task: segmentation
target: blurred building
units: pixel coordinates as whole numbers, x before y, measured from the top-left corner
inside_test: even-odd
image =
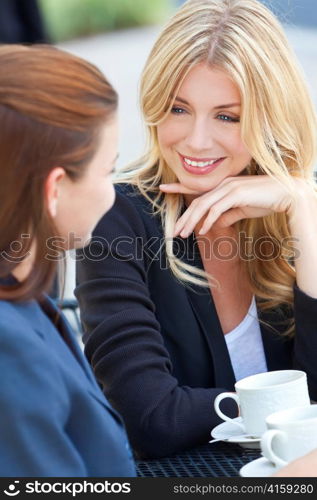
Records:
[[[265,4],[277,15],[282,23],[292,24],[305,27],[317,28],[317,4],[316,0],[260,0]]]
[[[0,0],[0,43],[44,43],[49,41],[44,26],[39,6],[36,0]]]
[[[260,0],[272,10],[279,18],[282,23],[292,24],[300,26],[305,26],[315,28],[317,28],[317,0]],[[186,0],[172,0],[173,4],[177,7],[181,5]]]

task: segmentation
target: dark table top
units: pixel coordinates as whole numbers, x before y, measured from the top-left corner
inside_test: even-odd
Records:
[[[137,461],[137,472],[139,477],[222,477],[224,476],[235,477],[239,476],[239,471],[243,465],[260,457],[262,452],[258,449],[251,449],[243,448],[237,444],[220,442],[212,444],[207,444],[166,458]]]

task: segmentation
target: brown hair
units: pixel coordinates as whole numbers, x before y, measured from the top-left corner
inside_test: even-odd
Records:
[[[2,45],[0,49],[0,120],[1,126],[0,143],[0,278],[6,278],[30,250],[32,243],[36,242],[34,265],[30,274],[23,282],[10,286],[1,284],[0,299],[13,300],[26,300],[38,297],[51,286],[56,270],[56,262],[46,259],[46,241],[57,234],[45,204],[44,189],[46,178],[53,167],[61,165],[74,181],[80,178],[97,150],[101,127],[110,119],[117,108],[117,93],[98,69],[80,58],[50,46],[39,46]]]

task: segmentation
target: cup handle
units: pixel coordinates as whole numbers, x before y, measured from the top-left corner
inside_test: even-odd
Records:
[[[276,436],[280,436],[284,441],[287,440],[287,436],[285,432],[277,429],[273,429],[266,431],[263,435],[261,439],[261,447],[263,456],[268,460],[273,463],[278,467],[286,466],[288,462],[284,461],[284,460],[277,456],[272,447],[273,441]]]
[[[237,421],[226,415],[220,410],[219,405],[222,400],[226,398],[230,398],[234,400],[237,404],[239,408],[239,398],[237,394],[229,392],[225,392],[218,395],[217,395],[214,401],[214,408],[217,415],[225,421],[231,422],[231,423],[236,425],[237,426],[245,432],[245,428],[243,424]]]

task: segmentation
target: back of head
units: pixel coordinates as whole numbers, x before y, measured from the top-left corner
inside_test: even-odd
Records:
[[[86,166],[93,157],[97,149],[101,127],[113,116],[117,106],[117,94],[97,68],[82,59],[50,46],[36,46],[2,45],[0,49],[0,121],[1,125],[0,144],[0,197],[1,201],[0,216],[0,277],[6,277],[12,270],[27,254],[33,242],[36,242],[36,263],[29,277],[22,283],[8,289],[1,287],[0,298],[23,299],[39,296],[50,284],[54,275],[56,263],[46,258],[46,241],[57,234],[45,203],[44,182],[53,167],[62,166],[70,178],[75,181],[84,174]]]
[[[199,63],[203,62],[226,72],[238,86],[241,96],[242,111],[241,118],[241,136],[256,164],[267,173],[285,179],[289,173],[307,176],[311,175],[311,170],[315,155],[316,122],[312,103],[301,71],[280,24],[272,12],[257,0],[188,0],[176,13],[167,24],[158,38],[149,57],[143,73],[141,88],[141,103],[146,122],[149,124],[153,148],[157,150],[155,125],[164,118],[171,107],[180,85],[192,67]]]

